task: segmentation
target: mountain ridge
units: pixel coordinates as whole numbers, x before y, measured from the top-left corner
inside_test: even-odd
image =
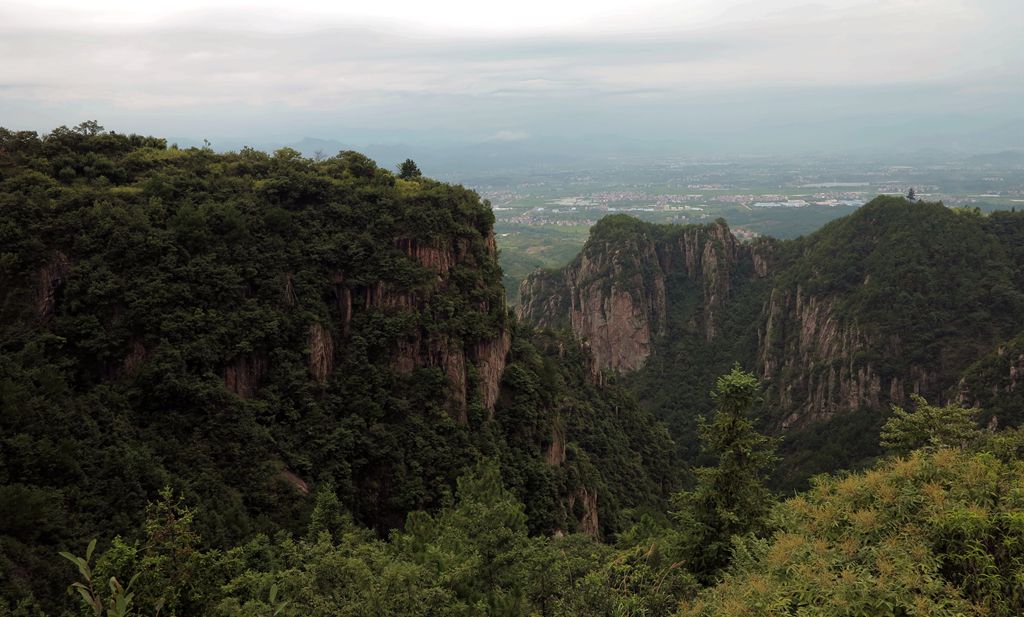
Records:
[[[684,442],[692,417],[708,408],[705,383],[735,360],[754,371],[766,382],[764,421],[776,430],[799,429],[863,411],[880,419],[890,403],[904,405],[912,392],[937,401],[955,399],[958,380],[970,364],[1019,332],[1024,322],[1024,298],[1018,244],[1024,236],[1024,215],[1006,212],[985,217],[975,212],[881,196],[851,215],[830,223],[817,232],[789,242],[763,238],[745,244],[737,241],[724,221],[692,226],[653,225],[618,215],[601,219],[578,258],[560,271],[536,272],[522,283],[518,318],[541,326],[566,328],[592,349],[599,368],[619,372],[651,410],[677,428],[677,441]],[[685,410],[656,391],[666,388],[697,402]],[[605,351],[610,341],[629,356],[613,357]]]

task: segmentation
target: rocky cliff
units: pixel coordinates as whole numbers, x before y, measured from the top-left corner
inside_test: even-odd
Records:
[[[534,451],[537,457],[515,463],[508,474],[523,486],[527,507],[547,514],[531,522],[532,531],[546,535],[578,531],[598,538],[614,533],[623,526],[622,504],[659,504],[679,485],[679,466],[672,464],[674,447],[665,429],[617,384],[603,384],[592,374],[593,356],[566,332],[541,331],[517,325],[494,419],[503,428],[514,450]]]
[[[409,510],[434,507],[464,468],[497,447],[495,434],[480,429],[493,421],[512,337],[489,207],[472,191],[426,179],[401,180],[358,153],[346,152],[314,162],[287,148],[271,155],[251,150],[235,153],[170,148],[160,139],[102,133],[93,135],[62,129],[47,137],[0,130],[0,220],[4,245],[0,268],[0,336],[4,341],[2,373],[21,376],[18,388],[35,391],[29,372],[45,366],[56,385],[39,396],[46,420],[30,423],[4,413],[0,434],[48,439],[43,428],[70,424],[80,409],[109,424],[89,435],[115,435],[118,444],[153,457],[151,479],[181,477],[217,506],[224,495],[236,495],[241,526],[248,511],[271,511],[283,522],[300,520],[302,492],[272,478],[297,477],[312,488],[329,479],[354,516],[381,529],[400,524]],[[25,476],[28,484],[64,486],[112,475],[90,452],[107,452],[111,443],[81,442],[67,447],[85,466],[74,478],[48,472],[49,462]],[[131,495],[132,503],[145,503],[151,485]]]
[[[689,303],[692,298],[679,299],[680,294],[691,296],[700,306],[691,318],[705,340],[712,341],[718,335],[721,321],[738,278],[766,276],[768,260],[766,251],[752,245],[741,245],[721,220],[710,225],[667,228],[647,226],[627,217],[607,217],[597,225],[579,257],[562,271],[534,273],[521,284],[518,318],[546,327],[567,327],[590,348],[599,368],[617,371],[633,371],[641,368],[653,351],[655,340],[667,334],[670,308],[669,288],[676,292],[674,300],[680,304]]]
[[[521,284],[519,318],[544,326],[568,328],[590,347],[601,369],[638,374],[639,395],[669,409],[679,406],[655,391],[705,392],[710,388],[709,365],[720,371],[734,360],[757,372],[764,382],[766,409],[778,429],[804,427],[859,410],[885,411],[890,403],[904,404],[912,392],[939,401],[947,399],[965,367],[1009,331],[1024,314],[1024,293],[1014,285],[1013,272],[1020,270],[1011,247],[1024,218],[961,216],[938,204],[910,204],[900,199],[879,198],[856,213],[798,241],[739,243],[722,220],[709,225],[677,227],[646,224],[617,216],[604,219],[596,227],[579,257],[561,271],[535,273]],[[1008,314],[993,314],[988,306],[1005,306]],[[677,389],[690,378],[703,381]]]
[[[5,510],[28,513],[25,525],[0,525],[0,545],[20,555],[17,587],[56,597],[67,586],[57,551],[93,538],[127,537],[145,517],[144,508],[168,485],[187,503],[205,542],[211,547],[236,545],[259,533],[303,535],[320,496],[335,497],[350,517],[384,534],[404,524],[409,511],[435,511],[450,502],[458,477],[485,458],[501,461],[504,482],[525,502],[531,531],[548,534],[560,529],[612,535],[626,526],[625,509],[659,505],[673,485],[669,435],[648,414],[600,382],[576,343],[534,349],[507,313],[490,206],[470,190],[424,178],[402,179],[354,151],[312,161],[287,148],[272,155],[248,149],[235,153],[170,147],[161,139],[62,128],[44,136],[0,130],[0,481],[15,485],[0,498]],[[34,524],[43,519],[68,523],[60,534]]]
[[[902,374],[882,374],[879,367],[889,365],[884,358],[898,356],[901,346],[899,337],[884,339],[867,335],[855,321],[844,320],[836,309],[837,299],[810,295],[798,284],[795,289],[772,288],[758,327],[758,354],[756,367],[766,387],[769,402],[785,412],[776,418],[781,429],[829,419],[840,413],[860,409],[881,409],[890,402],[903,405],[910,393],[935,396],[941,394],[936,388],[934,374],[919,366],[909,365]]]
[[[982,420],[1000,426],[1021,424],[1024,420],[1024,333],[1010,340],[1000,344],[990,353],[980,359],[967,369],[957,387],[957,401],[962,405],[980,408],[982,412]]]
[[[476,270],[481,258],[496,264],[497,256],[492,232],[488,232],[483,243],[484,253],[474,256],[471,251],[472,236],[461,237],[433,244],[406,237],[394,239],[393,249],[412,264],[430,273],[419,286],[409,287],[382,280],[367,283],[347,282],[344,272],[333,272],[329,278],[334,300],[332,320],[309,323],[306,343],[309,373],[319,384],[325,384],[334,372],[337,358],[344,353],[354,319],[370,313],[415,315],[429,308],[438,293],[457,290],[457,284],[451,280],[452,270],[459,266]],[[392,343],[390,365],[401,376],[422,368],[440,368],[448,382],[448,407],[453,418],[465,424],[468,402],[476,399],[489,414],[493,411],[510,342],[503,295],[478,300],[472,308],[493,322],[490,331],[479,337],[467,339],[439,329],[435,323],[411,327]],[[221,371],[226,389],[246,400],[258,396],[260,387],[272,368],[267,354],[261,351],[243,353],[226,361]],[[45,323],[56,312],[58,295],[71,271],[70,261],[62,252],[58,253],[38,271],[36,287],[35,312],[40,323]],[[103,374],[111,378],[121,378],[136,371],[148,355],[148,348],[135,337],[119,362],[116,358]],[[296,290],[293,275],[283,276],[282,302],[287,308],[304,301]],[[483,280],[476,285],[485,287]]]
[[[407,375],[420,368],[439,368],[447,378],[449,396],[448,405],[452,417],[462,424],[467,423],[467,405],[475,398],[489,414],[493,413],[510,344],[510,336],[505,318],[504,296],[477,299],[469,308],[493,321],[492,332],[470,339],[444,332],[435,322],[424,323],[407,331],[394,345],[391,366],[400,374]],[[428,309],[436,295],[458,289],[458,283],[452,280],[452,271],[460,266],[470,271],[481,270],[480,259],[496,264],[497,252],[492,231],[487,231],[482,254],[475,255],[471,250],[473,237],[452,238],[436,244],[419,241],[414,238],[399,238],[394,241],[394,247],[409,260],[432,273],[424,284],[413,289],[400,289],[381,281],[361,288],[347,289],[341,296],[347,299],[354,295],[362,297],[362,303],[352,306],[349,299],[340,316],[342,321],[338,329],[343,339],[358,311],[381,311],[396,314],[417,314]],[[485,287],[489,282],[478,280],[479,287]],[[315,359],[311,353],[311,371]],[[471,371],[475,376],[471,383]]]

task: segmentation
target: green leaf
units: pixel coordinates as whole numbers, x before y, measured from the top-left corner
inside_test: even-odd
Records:
[[[87,562],[83,559],[63,551],[58,554],[76,565],[83,578],[87,581],[91,580],[91,571]]]
[[[68,552],[64,551],[59,551],[59,555],[77,565],[80,565],[81,559]]]
[[[88,590],[88,589],[82,586],[75,586],[75,588],[83,598],[88,605],[93,606],[93,599]]]

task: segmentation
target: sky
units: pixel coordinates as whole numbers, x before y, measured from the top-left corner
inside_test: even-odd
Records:
[[[392,0],[365,1],[233,0],[150,2],[143,0],[0,0],[0,126],[41,131],[94,118],[109,129],[213,142],[215,146],[320,139],[354,144],[389,143],[456,147],[463,144],[549,147],[581,152],[595,148],[708,153],[836,152],[886,148],[985,151],[1024,147],[1024,2],[1017,0],[689,0],[576,1]]]

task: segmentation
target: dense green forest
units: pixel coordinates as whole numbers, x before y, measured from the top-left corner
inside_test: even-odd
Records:
[[[92,543],[64,556],[83,614],[136,615],[578,615],[683,616],[802,615],[976,615],[1013,616],[1024,610],[1024,431],[991,434],[973,427],[973,410],[956,407],[906,410],[886,424],[886,437],[899,447],[867,472],[817,477],[809,491],[777,503],[763,485],[774,445],[747,420],[757,392],[757,379],[737,369],[719,379],[715,389],[716,413],[701,429],[703,445],[716,464],[698,470],[694,489],[674,494],[668,519],[643,518],[604,544],[582,534],[531,535],[524,506],[504,485],[498,463],[485,459],[459,478],[453,502],[436,513],[412,512],[401,528],[382,538],[354,522],[329,485],[319,488],[305,530],[256,535],[231,549],[204,549],[193,524],[198,514],[168,488],[146,507],[145,520],[131,538],[115,537],[104,550]],[[25,601],[10,614],[35,614]],[[962,430],[933,430],[950,422]]]
[[[632,510],[659,507],[680,481],[668,434],[620,390],[594,380],[575,345],[518,328],[507,314],[492,231],[493,215],[474,193],[411,173],[394,174],[354,151],[313,162],[290,150],[218,154],[208,149],[179,149],[161,139],[109,133],[90,123],[44,135],[0,130],[0,591],[9,602],[33,597],[51,611],[65,605],[66,572],[56,551],[141,530],[146,504],[168,486],[195,510],[194,529],[204,548],[224,549],[262,534],[299,533],[308,527],[316,496],[329,489],[354,521],[381,534],[402,525],[409,511],[436,511],[452,502],[456,478],[483,459],[500,461],[504,482],[525,504],[529,531],[544,534],[584,531],[595,537],[610,536],[627,524]]]
[[[471,191],[424,178],[411,160],[390,171],[353,151],[311,161],[290,150],[225,153],[169,146],[163,139],[109,133],[93,122],[43,135],[0,129],[0,615],[325,615],[563,616],[770,615],[1018,615],[1024,608],[1024,431],[992,429],[1019,419],[1018,339],[947,353],[951,372],[965,362],[963,403],[922,398],[880,414],[870,438],[878,459],[862,472],[815,476],[806,492],[783,498],[771,488],[780,446],[772,421],[779,383],[734,364],[759,338],[742,327],[767,286],[760,254],[741,256],[727,272],[746,281],[732,289],[733,310],[699,313],[694,293],[718,294],[680,274],[668,293],[680,298],[664,325],[681,355],[716,351],[683,375],[677,369],[646,385],[602,372],[594,348],[568,334],[518,321],[507,311],[490,207]],[[973,318],[1011,328],[1021,282],[1020,227],[1012,217],[951,213],[979,229],[980,263],[1015,264],[969,281],[985,302],[961,295],[955,268],[939,288],[970,307]],[[776,265],[820,262],[831,254],[814,237],[792,244],[758,243]],[[644,235],[681,241],[677,231],[613,217],[594,231],[607,244]],[[643,405],[658,386],[662,402],[687,412],[685,445]],[[724,222],[708,231],[707,259],[725,265]],[[812,269],[793,283],[838,288],[846,284]],[[640,262],[618,270],[624,284],[657,274]],[[912,290],[897,263],[882,284]],[[708,326],[721,338],[744,332],[731,346],[709,344]],[[922,333],[932,347],[958,338]],[[845,311],[872,305],[853,294]],[[834,434],[824,451],[846,447]],[[908,306],[931,302],[911,293]]]

